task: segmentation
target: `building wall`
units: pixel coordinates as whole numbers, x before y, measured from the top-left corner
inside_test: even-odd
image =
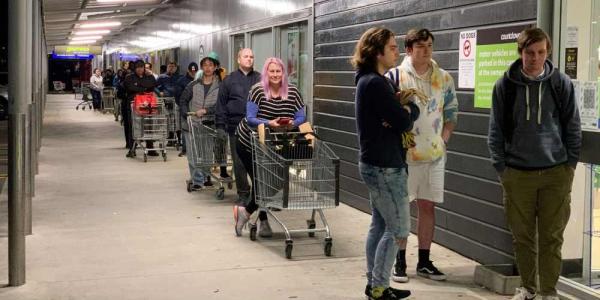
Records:
[[[314,84],[314,123],[320,127],[320,136],[331,143],[342,160],[341,169],[341,201],[365,211],[369,211],[367,189],[360,179],[357,166],[357,141],[354,111],[354,73],[349,61],[356,43],[362,33],[372,26],[385,26],[399,35],[399,44],[403,45],[402,36],[409,28],[422,27],[430,29],[435,36],[433,57],[443,69],[447,69],[457,82],[459,31],[535,23],[537,10],[537,0],[505,1],[458,0],[437,1],[433,0],[377,1],[367,0],[314,0],[315,23]],[[473,108],[473,92],[457,89],[459,105],[459,123],[449,145],[445,190],[445,203],[436,207],[436,228],[435,241],[464,255],[482,263],[512,262],[512,249],[511,238],[504,219],[501,187],[497,181],[497,175],[490,162],[486,141],[488,127],[489,109]],[[413,206],[412,212],[413,218],[416,212]]]

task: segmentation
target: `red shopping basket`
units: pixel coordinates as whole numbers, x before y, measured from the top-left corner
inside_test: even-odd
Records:
[[[158,112],[157,97],[152,93],[144,93],[134,96],[134,105],[135,113],[139,115],[144,115],[157,114]]]

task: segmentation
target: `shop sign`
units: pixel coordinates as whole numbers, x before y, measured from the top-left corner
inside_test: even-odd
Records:
[[[475,88],[475,58],[476,52],[477,30],[472,30],[470,31],[466,31],[460,32],[459,37],[459,71],[458,88],[469,89]]]

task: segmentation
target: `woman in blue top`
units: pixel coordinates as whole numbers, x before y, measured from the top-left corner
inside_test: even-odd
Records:
[[[252,180],[254,177],[252,163],[251,140],[252,129],[261,124],[276,129],[285,126],[292,128],[305,122],[305,105],[298,89],[288,83],[288,77],[284,64],[279,58],[271,57],[266,60],[261,75],[261,80],[250,89],[248,101],[246,107],[246,116],[237,127],[236,133],[238,137],[236,147],[237,152]],[[236,205],[234,208],[235,230],[237,236],[241,236],[243,227],[248,221],[251,214],[258,209],[255,199],[255,187],[253,183],[250,200],[246,207]],[[272,233],[265,212],[260,212],[259,217],[260,222],[259,231],[259,237],[270,237]],[[289,125],[282,125],[278,122],[283,118],[293,119]]]

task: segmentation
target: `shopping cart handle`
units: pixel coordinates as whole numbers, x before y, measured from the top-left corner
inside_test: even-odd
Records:
[[[187,116],[196,116],[196,113],[194,112],[187,112]]]

